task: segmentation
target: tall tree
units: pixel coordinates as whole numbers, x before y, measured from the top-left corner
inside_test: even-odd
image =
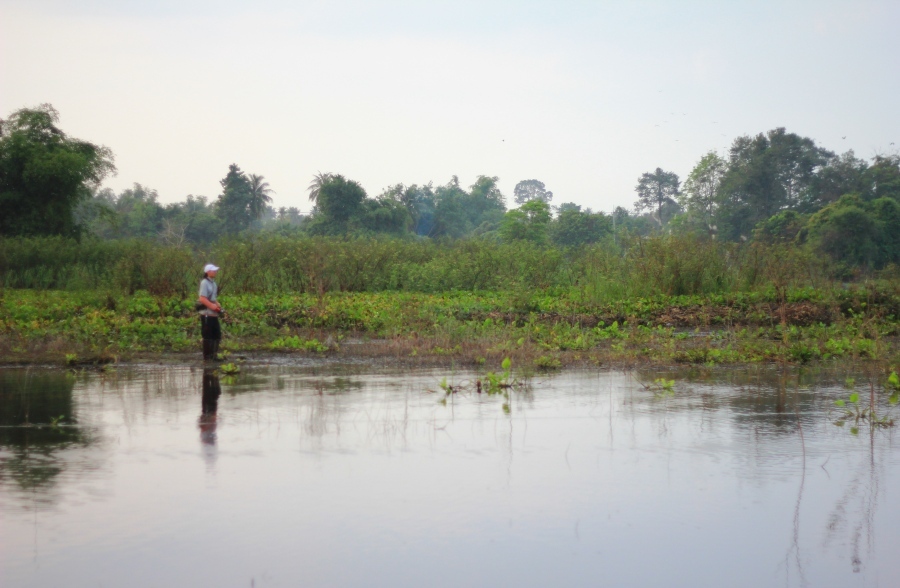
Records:
[[[0,235],[55,235],[78,236],[81,230],[74,213],[78,204],[91,199],[91,189],[99,187],[100,182],[108,175],[115,172],[112,152],[105,147],[67,136],[58,126],[59,114],[49,103],[35,108],[23,108],[12,113],[2,125],[0,136]]]
[[[874,157],[872,165],[867,170],[866,177],[871,190],[871,198],[890,197],[900,201],[900,155],[895,154],[893,155],[878,155]]]
[[[275,193],[270,188],[268,182],[264,181],[264,177],[260,175],[249,174],[250,196],[249,211],[252,219],[257,220],[261,218],[267,207],[272,201],[270,194]]]
[[[683,189],[678,198],[679,202],[685,209],[690,218],[711,233],[716,233],[714,219],[719,203],[719,190],[726,168],[726,162],[714,152],[708,152],[695,166],[684,183]]]
[[[536,199],[524,203],[520,208],[511,210],[505,214],[500,224],[499,232],[502,239],[506,241],[523,240],[530,241],[542,245],[548,242],[550,224],[552,219],[549,205],[541,199]]]
[[[401,184],[397,184],[388,188],[378,199],[391,198],[398,200],[405,206],[408,212],[410,224],[409,230],[420,236],[426,236],[430,235],[434,225],[435,205],[435,195],[431,183],[421,186],[414,184],[408,187]]]
[[[736,239],[748,237],[756,224],[784,209],[800,208],[806,198],[816,173],[835,154],[817,146],[813,140],[786,132],[784,128],[776,128],[764,134],[760,133],[754,137],[745,136],[735,139],[730,150],[728,168],[722,180],[722,210],[720,216],[727,227],[728,237]]]
[[[498,186],[499,178],[495,176],[489,176],[479,175],[470,189],[467,208],[469,212],[469,219],[474,228],[486,223],[491,224],[499,223],[506,211],[505,198]]]
[[[322,186],[332,178],[335,174],[318,172],[314,176],[308,188],[309,195],[309,199],[315,206],[317,203]]]
[[[635,189],[639,197],[635,205],[635,210],[651,210],[656,209],[657,215],[656,219],[660,226],[664,225],[663,212],[663,207],[670,203],[675,203],[675,198],[679,192],[680,181],[676,173],[665,171],[658,167],[655,171],[642,174]]]
[[[472,212],[468,207],[469,194],[464,191],[459,184],[458,177],[454,175],[446,185],[438,186],[435,190],[435,200],[434,220],[431,235],[435,237],[447,237],[458,238],[472,231],[474,227],[471,220]]]
[[[351,227],[350,221],[359,218],[365,211],[362,203],[366,200],[366,192],[357,182],[350,180],[339,174],[331,174],[319,188],[317,199],[316,211],[309,229],[313,234],[329,234],[333,235],[346,234]]]
[[[245,229],[250,225],[251,219],[250,206],[252,198],[250,181],[237,164],[230,164],[227,176],[220,181],[223,191],[217,202],[217,214],[223,223],[224,229],[227,233],[233,234]]]
[[[817,172],[811,181],[809,189],[799,208],[805,212],[816,211],[829,204],[838,200],[841,196],[852,193],[859,194],[868,199],[873,197],[867,183],[868,164],[863,160],[856,157],[852,150],[833,158]]]
[[[551,225],[551,236],[554,243],[561,246],[573,247],[598,242],[606,236],[612,234],[612,218],[601,213],[592,213],[591,209],[581,210],[580,206],[570,203],[560,205],[558,215]]]
[[[516,203],[520,205],[532,200],[539,200],[548,203],[553,199],[553,192],[546,190],[544,182],[534,179],[520,181],[514,188],[514,198]]]

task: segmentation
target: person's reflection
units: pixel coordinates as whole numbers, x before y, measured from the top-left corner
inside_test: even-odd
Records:
[[[217,435],[216,431],[217,425],[217,414],[218,400],[221,394],[221,388],[218,375],[215,369],[209,367],[203,371],[202,387],[201,414],[199,420],[200,437],[203,449],[204,457],[210,466],[214,465],[217,455],[216,447]]]

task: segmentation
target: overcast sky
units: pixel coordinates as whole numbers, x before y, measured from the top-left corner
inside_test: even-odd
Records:
[[[516,182],[536,177],[555,193],[553,204],[573,202],[602,211],[633,204],[637,177],[658,167],[686,176],[705,151],[725,151],[735,137],[783,126],[837,152],[853,149],[861,158],[895,151],[900,143],[900,1],[673,1],[666,2],[540,1],[258,1],[0,0],[0,115],[48,101],[60,111],[62,128],[73,136],[109,146],[115,154],[119,174],[105,183],[117,191],[138,182],[158,190],[162,202],[180,201],[188,194],[216,197],[229,163],[265,177],[276,192],[274,205],[309,209],[305,190],[316,171],[340,173],[361,183],[371,197],[394,183],[446,183],[455,174],[466,187],[480,174],[497,176],[510,203]]]

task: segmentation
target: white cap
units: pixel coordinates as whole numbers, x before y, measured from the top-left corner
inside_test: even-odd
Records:
[[[207,264],[204,268],[204,273],[206,273],[212,271],[218,271],[220,268],[212,264]]]

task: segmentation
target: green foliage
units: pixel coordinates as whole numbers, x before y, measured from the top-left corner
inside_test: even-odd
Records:
[[[431,236],[457,238],[474,233],[482,234],[494,230],[501,220],[505,211],[505,200],[497,185],[498,177],[479,176],[468,193],[460,187],[458,179],[455,175],[448,184],[438,187],[434,193],[435,206]]]
[[[250,197],[248,207],[251,219],[257,220],[262,217],[272,199],[270,195],[273,191],[261,175],[254,174],[250,174],[249,179],[249,191]]]
[[[656,378],[651,387],[655,395],[659,398],[665,398],[674,396],[675,392],[674,388],[675,386],[675,380],[670,380],[663,378]]]
[[[79,204],[89,199],[91,188],[95,187],[109,174],[114,172],[113,155],[107,148],[69,137],[57,126],[59,114],[49,103],[32,109],[24,108],[12,113],[2,125],[0,143],[0,235],[59,235],[78,238],[82,230],[75,213]]]
[[[309,230],[311,234],[330,235],[346,234],[352,226],[351,221],[357,219],[363,212],[363,203],[366,198],[366,193],[358,183],[339,174],[328,174],[323,183],[318,187],[317,192],[316,206],[317,212],[313,217]]]
[[[858,195],[843,195],[838,201],[827,206],[810,217],[808,224],[798,237],[808,242],[815,248],[830,257],[833,261],[850,266],[880,268],[890,263],[900,263],[900,206],[894,199],[884,198],[866,202]]]
[[[555,245],[563,247],[576,247],[596,243],[612,235],[612,218],[601,213],[592,213],[590,209],[582,211],[580,206],[572,204],[561,206],[558,216],[550,226],[551,240]]]
[[[328,347],[315,339],[306,340],[296,336],[288,336],[286,337],[280,337],[274,340],[269,346],[270,349],[277,350],[291,350],[308,351],[318,353],[323,353],[328,351]]]
[[[240,373],[240,367],[233,363],[226,363],[219,366],[219,370],[225,375],[234,375]]]
[[[326,351],[326,344],[320,343],[323,331],[338,340],[346,333],[410,344],[409,356],[468,357],[481,364],[506,358],[492,382],[510,384],[511,361],[547,368],[580,357],[592,361],[651,361],[704,364],[786,361],[796,363],[834,360],[872,361],[898,352],[887,335],[900,332],[894,308],[900,308],[900,297],[889,288],[861,293],[840,289],[816,291],[790,289],[783,298],[789,303],[820,312],[843,306],[847,313],[822,323],[781,325],[774,292],[628,298],[601,305],[547,290],[534,292],[527,303],[517,302],[518,292],[417,294],[412,292],[303,294],[270,292],[265,294],[226,293],[223,303],[230,309],[224,339],[235,349]],[[95,291],[77,292],[5,290],[0,302],[0,356],[21,359],[30,350],[52,342],[52,359],[69,352],[80,358],[109,357],[145,352],[196,351],[200,328],[193,308],[193,297],[155,296],[143,290],[130,295]],[[697,327],[691,331],[667,325],[678,317]],[[862,315],[852,311],[869,298],[882,301],[867,305]]]
[[[489,394],[496,394],[503,393],[512,386],[511,379],[511,369],[512,363],[510,357],[505,357],[501,364],[502,371],[498,373],[492,372],[488,372],[485,377],[486,392]],[[506,405],[505,411],[508,412],[508,405]]]
[[[547,190],[544,183],[535,179],[523,180],[517,183],[514,189],[514,199],[517,204],[521,205],[534,200],[539,200],[547,204],[553,199],[553,193]]]
[[[412,222],[412,218],[406,206],[398,199],[388,196],[383,196],[376,200],[365,199],[359,223],[363,229],[371,233],[391,234],[397,236],[402,236],[407,232]]]
[[[680,181],[676,173],[664,171],[659,167],[653,172],[649,172],[642,174],[635,189],[638,195],[638,199],[635,203],[635,210],[657,210],[656,220],[662,226],[667,220],[663,214],[663,208],[670,204],[674,204],[679,191]]]
[[[558,359],[547,355],[543,355],[534,360],[534,365],[539,369],[548,371],[561,369],[563,363]]]
[[[191,293],[197,286],[199,268],[211,259],[224,268],[218,282],[229,292],[298,292],[319,294],[332,291],[377,292],[388,290],[427,292],[497,290],[518,292],[525,296],[517,307],[528,308],[531,292],[553,288],[568,292],[579,301],[596,303],[661,294],[684,295],[764,290],[776,280],[794,286],[820,286],[824,280],[823,260],[800,249],[756,243],[744,246],[685,235],[658,235],[646,238],[622,237],[617,244],[602,242],[575,249],[558,249],[524,241],[504,243],[485,238],[440,243],[428,240],[283,236],[268,232],[221,240],[205,252],[165,243],[134,240],[112,241],[84,240],[80,242],[60,238],[0,239],[0,285],[13,288],[65,289],[73,290],[102,289],[129,293],[144,289],[153,296]]]
[[[529,241],[544,246],[548,241],[551,218],[549,205],[540,199],[526,201],[520,208],[512,210],[506,213],[500,225],[499,234],[503,240],[509,242],[519,240]]]
[[[776,128],[765,134],[761,133],[754,137],[745,136],[736,138],[732,144],[727,168],[721,180],[719,201],[720,205],[717,221],[720,234],[731,240],[748,239],[753,229],[759,222],[769,218],[784,209],[798,207],[803,203],[818,171],[833,157],[833,153],[818,147],[812,139],[801,137],[782,128]]]
[[[806,219],[794,210],[786,210],[780,212],[765,220],[760,222],[753,231],[754,240],[766,243],[788,243],[793,242],[805,225]]]
[[[716,234],[715,218],[720,204],[720,185],[726,169],[726,162],[714,152],[709,152],[696,164],[684,183],[683,191],[677,195],[679,202],[684,209],[691,224],[696,226],[703,233]]]
[[[216,211],[223,224],[225,232],[231,234],[235,234],[249,227],[252,217],[251,209],[254,199],[251,189],[251,183],[242,170],[235,164],[230,164],[227,176],[220,181],[223,191],[218,199]]]

